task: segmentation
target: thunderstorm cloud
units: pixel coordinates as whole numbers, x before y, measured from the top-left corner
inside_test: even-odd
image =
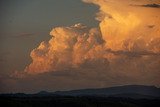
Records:
[[[18,85],[22,84],[22,79],[25,84],[27,80],[31,84],[42,88],[47,87],[50,89],[67,89],[70,87],[76,88],[97,87],[104,87],[116,85],[133,84],[141,84],[154,85],[159,86],[160,82],[160,16],[160,12],[159,8],[142,8],[145,7],[159,7],[159,0],[92,0],[83,0],[83,2],[97,5],[99,7],[99,11],[96,15],[95,19],[99,21],[99,26],[96,28],[90,28],[80,23],[71,26],[63,27],[58,27],[54,28],[50,33],[51,37],[49,41],[45,41],[41,42],[37,48],[33,49],[30,55],[33,61],[22,71],[18,71],[13,74],[12,77],[22,77],[17,80]],[[17,84],[11,79],[7,81]],[[36,82],[39,78],[41,80],[40,83]],[[132,6],[129,4],[138,5],[136,6]],[[33,84],[31,81],[34,79]]]

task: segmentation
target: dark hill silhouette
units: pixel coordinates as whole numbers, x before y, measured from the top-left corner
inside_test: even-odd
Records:
[[[154,86],[135,85],[127,85],[125,86],[120,86],[105,88],[89,89],[72,90],[70,91],[59,91],[53,92],[41,91],[37,93],[33,94],[16,93],[14,94],[0,94],[0,96],[22,97],[33,96],[41,96],[39,97],[46,96],[77,96],[89,96],[106,97],[116,97],[131,98],[140,99],[144,98],[149,99],[160,99],[160,88],[158,88]]]
[[[156,87],[152,86],[134,85],[129,85],[125,86],[120,86],[107,88],[91,89],[72,90],[70,91],[60,91],[52,92],[42,91],[38,93],[34,94],[26,94],[22,93],[10,94],[0,94],[0,103],[1,105],[5,105],[7,107],[160,107],[160,89]]]
[[[156,97],[160,97],[160,88],[154,87],[156,86],[152,86],[136,85],[128,85],[124,86],[120,86],[107,88],[91,89],[83,89],[79,90],[63,91],[59,91],[52,93],[58,95],[76,96],[94,96],[92,95],[97,96],[114,96],[118,95],[116,96],[126,97],[130,97],[130,96],[132,97],[137,96],[134,98],[138,98],[138,96],[144,98],[142,97],[147,98]]]

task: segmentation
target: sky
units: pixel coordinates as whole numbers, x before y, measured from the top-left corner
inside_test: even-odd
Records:
[[[57,26],[69,26],[77,23],[80,22],[84,23],[89,26],[95,26],[98,24],[94,19],[94,14],[97,10],[96,6],[90,6],[81,2],[80,0],[67,0],[69,1],[63,0],[17,0],[1,0],[0,7],[1,12],[0,10],[1,17],[0,19],[1,23],[0,27],[1,29],[0,34],[1,48],[0,46],[1,51],[0,55],[2,60],[6,61],[5,62],[1,64],[1,69],[4,69],[3,73],[5,72],[7,73],[17,69],[19,70],[23,69],[30,60],[29,53],[30,55],[30,51],[40,44],[41,41],[49,39],[50,37],[49,33],[51,29]]]
[[[0,93],[15,92],[24,92],[31,93],[44,90],[49,91],[89,88],[97,88],[131,84],[148,85],[160,86],[160,24],[160,0],[124,0],[120,2],[119,0],[26,0],[0,0],[0,29],[0,69]]]

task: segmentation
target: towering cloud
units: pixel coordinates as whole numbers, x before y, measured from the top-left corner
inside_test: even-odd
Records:
[[[133,5],[137,5],[149,3],[155,3],[159,1],[155,0],[151,0],[153,1],[147,0],[125,0],[121,1],[117,0],[91,0],[84,0],[84,1],[89,3],[93,3],[99,6],[100,8],[100,12],[96,15],[98,15],[97,18],[100,22],[100,27],[103,37],[108,43],[106,44],[109,48],[116,49],[116,50],[121,49],[124,47],[128,48],[128,50],[137,50],[146,49],[147,47],[147,43],[152,42],[150,41],[156,38],[156,39],[160,37],[160,32],[159,28],[160,28],[159,22],[160,24],[159,9],[136,7],[132,6]],[[132,49],[134,44],[137,45],[136,49]],[[154,26],[154,28],[150,29],[146,26]],[[129,47],[126,47],[126,42],[132,43],[127,45]],[[140,43],[137,42],[142,42]]]
[[[79,66],[81,64],[85,62],[85,60],[92,59],[97,59],[104,56],[100,55],[100,54],[103,49],[104,39],[103,41],[102,36],[97,28],[88,28],[85,26],[81,24],[76,24],[76,25],[69,27],[58,27],[53,29],[50,33],[50,35],[53,37],[47,42],[45,42],[45,41],[40,44],[38,48],[34,49],[31,53],[31,58],[32,56],[33,62],[27,67],[26,67],[25,71],[29,73],[41,73],[45,72],[61,70],[65,70],[71,68],[75,68]]]
[[[140,6],[143,5],[148,5],[155,4],[159,3],[159,0],[95,0],[82,0],[87,3],[92,3],[99,6],[99,11],[96,18],[100,22],[99,27],[95,28],[88,28],[87,26],[80,24],[76,24],[72,26],[68,27],[56,27],[50,32],[51,38],[49,41],[44,41],[35,49],[31,53],[32,63],[25,68],[25,72],[29,74],[37,74],[47,72],[59,72],[63,73],[65,70],[69,74],[70,71],[71,73],[75,72],[78,74],[78,78],[83,78],[90,79],[97,78],[93,81],[103,80],[102,81],[107,84],[113,83],[122,84],[126,82],[135,83],[139,83],[159,85],[160,83],[160,31],[160,19],[159,8],[151,8],[148,6]]]

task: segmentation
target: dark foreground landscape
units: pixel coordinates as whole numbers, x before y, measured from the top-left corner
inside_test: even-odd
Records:
[[[160,100],[156,99],[137,99],[125,98],[121,98],[107,97],[109,98],[101,97],[94,97],[88,96],[78,97],[60,96],[57,96],[53,97],[5,97],[7,98],[1,97],[0,99],[0,103],[1,105],[5,105],[5,107],[160,107]]]
[[[47,92],[43,91],[35,94],[26,94],[22,93],[10,94],[1,94],[0,97],[0,103],[1,105],[5,105],[5,107],[160,107],[160,89],[153,86],[119,86],[121,87],[116,87],[97,89],[89,89],[77,90],[67,91]]]

